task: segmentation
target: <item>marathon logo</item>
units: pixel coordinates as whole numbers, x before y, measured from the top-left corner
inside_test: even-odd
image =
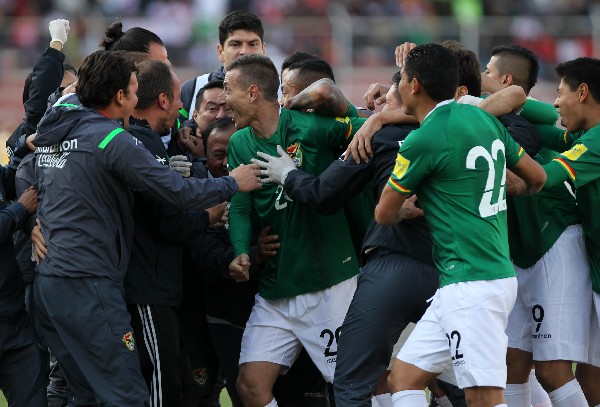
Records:
[[[66,140],[61,143],[59,143],[49,146],[36,147],[35,152],[42,154],[50,154],[59,153],[65,151],[69,151],[78,149],[78,142],[77,138],[72,140]]]

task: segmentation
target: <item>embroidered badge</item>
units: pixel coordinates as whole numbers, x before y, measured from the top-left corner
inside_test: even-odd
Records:
[[[194,379],[199,386],[203,386],[206,384],[207,380],[207,369],[205,368],[198,368],[193,370],[193,375]]]
[[[302,153],[301,148],[299,143],[295,143],[285,148],[287,153],[294,162],[296,166],[296,167],[300,168],[302,164]]]
[[[135,349],[135,341],[132,333],[131,331],[124,334],[122,340],[130,351],[134,351]]]

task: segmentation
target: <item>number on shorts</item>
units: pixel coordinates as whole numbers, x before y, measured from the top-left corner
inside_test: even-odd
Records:
[[[341,327],[338,327],[335,331],[335,333],[333,332],[329,329],[325,329],[321,332],[320,337],[323,338],[328,335],[328,342],[324,352],[324,356],[327,357],[335,356],[337,355],[337,351],[331,351],[331,347],[333,343],[334,339],[335,341],[337,346],[341,329]]]
[[[461,337],[460,333],[456,330],[454,330],[450,335],[446,334],[448,341],[450,350],[452,350],[452,339],[457,338],[456,340],[455,355],[451,357],[453,361],[459,359],[463,358],[463,354],[459,353],[459,347],[461,339]]]
[[[538,323],[537,324],[535,332],[538,333],[544,318],[544,310],[542,306],[538,304],[537,304],[532,307],[532,312],[533,320]]]
[[[466,164],[466,169],[476,169],[476,162],[479,157],[485,158],[489,168],[485,189],[479,205],[479,210],[480,216],[484,218],[495,215],[499,212],[506,210],[507,206],[504,197],[504,191],[506,179],[505,163],[503,166],[498,197],[498,201],[492,204],[492,198],[494,191],[496,175],[494,161],[498,161],[498,154],[501,150],[503,156],[505,156],[505,148],[503,143],[499,140],[495,140],[492,144],[491,149],[491,153],[482,146],[476,146],[471,149],[467,155]]]

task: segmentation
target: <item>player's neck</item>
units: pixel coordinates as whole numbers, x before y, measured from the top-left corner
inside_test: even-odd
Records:
[[[415,107],[415,113],[414,115],[417,119],[420,125],[424,121],[428,114],[436,107],[437,104],[438,103],[428,98],[422,100],[420,104]]]
[[[256,135],[261,138],[266,139],[270,138],[277,130],[279,122],[279,113],[280,111],[278,105],[274,105],[271,109],[271,107],[262,109],[256,113],[254,118],[251,122],[250,125]]]
[[[589,108],[589,112],[586,112],[586,119],[583,128],[586,131],[599,125],[600,123],[600,105],[596,105],[594,106]]]

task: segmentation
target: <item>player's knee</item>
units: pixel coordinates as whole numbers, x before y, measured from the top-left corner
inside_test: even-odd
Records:
[[[574,376],[572,372],[571,362],[565,361],[554,361],[550,362],[536,362],[535,371],[536,378],[545,391],[550,392],[555,390],[561,387],[569,381],[573,380]]]
[[[415,370],[411,371],[411,369],[405,369],[403,367],[398,367],[395,365],[400,365],[404,362],[396,362],[389,375],[388,374],[387,383],[388,387],[391,393],[407,390],[423,390],[430,378],[421,376]]]
[[[236,385],[238,393],[244,402],[245,405],[260,405],[261,402],[267,399],[272,400],[269,397],[270,391],[266,391],[265,387],[257,377],[252,375],[243,374],[241,370]]]

